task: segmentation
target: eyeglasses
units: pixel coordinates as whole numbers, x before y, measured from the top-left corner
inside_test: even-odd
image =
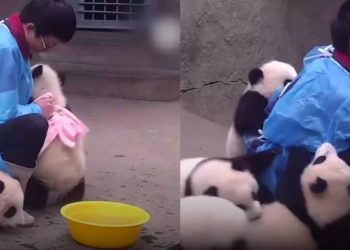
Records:
[[[44,49],[47,49],[47,47],[44,41],[42,36],[40,36],[41,41]]]

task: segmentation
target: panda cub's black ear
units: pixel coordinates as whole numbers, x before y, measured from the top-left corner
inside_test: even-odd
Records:
[[[0,180],[0,194],[4,191],[5,187],[5,186],[4,182]]]
[[[36,66],[34,69],[33,67],[32,74],[32,78],[34,79],[38,77],[43,74],[43,65],[40,65]]]
[[[218,193],[218,188],[215,186],[210,186],[204,193],[204,195],[213,196],[219,196]]]
[[[252,154],[245,155],[238,157],[233,158],[231,159],[232,165],[232,169],[239,171],[249,170],[254,176],[258,175],[266,169],[270,167],[276,156],[281,153],[281,149],[279,148],[274,148],[272,149],[271,149]]]
[[[16,207],[12,206],[3,214],[4,217],[9,219],[10,218],[16,215],[17,211]]]
[[[66,75],[62,72],[57,72],[57,75],[60,81],[61,85],[61,87],[64,87],[66,80]]]
[[[317,157],[313,163],[313,165],[322,164],[325,160],[326,162],[327,157],[325,155]]]
[[[255,85],[256,84],[264,78],[264,75],[262,70],[258,68],[255,68],[251,70],[248,74],[248,78],[251,85]]]
[[[291,82],[293,81],[290,79],[286,79],[283,84],[283,86],[285,86]]]

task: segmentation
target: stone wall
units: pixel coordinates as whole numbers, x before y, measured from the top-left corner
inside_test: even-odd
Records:
[[[182,45],[181,62],[182,107],[209,119],[225,125],[231,122],[234,106],[244,86],[247,74],[250,69],[266,61],[273,59],[282,60],[293,64],[296,68],[300,69],[302,57],[313,45],[329,44],[329,22],[334,15],[339,6],[344,1],[336,0],[271,0],[267,1],[261,0],[182,0],[181,5],[181,41]]]
[[[135,32],[119,31],[104,31],[78,30],[71,41],[66,44],[57,46],[54,50],[44,53],[34,54],[33,63],[48,63],[56,69],[64,72],[68,75],[65,90],[70,93],[99,96],[104,96],[135,100],[158,101],[173,101],[179,99],[179,54],[164,55],[154,52],[150,46],[143,42]],[[30,0],[0,0],[0,20],[5,18],[13,12],[20,10]],[[179,18],[180,4],[180,0],[158,0],[158,14],[170,14]]]
[[[14,12],[20,11],[21,9],[28,1],[18,0],[3,0],[1,1],[0,2],[0,19],[4,19],[5,18],[9,15]]]

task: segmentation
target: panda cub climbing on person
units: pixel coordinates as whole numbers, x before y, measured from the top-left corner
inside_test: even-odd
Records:
[[[65,76],[57,72],[49,65],[41,64],[32,66],[32,73],[34,84],[33,98],[34,100],[48,93],[52,93],[56,102],[56,109],[53,115],[49,120],[49,130],[43,148],[42,148],[37,161],[37,166],[32,176],[28,182],[25,197],[24,206],[32,208],[45,208],[49,203],[50,197],[54,197],[54,204],[64,203],[82,200],[85,192],[85,177],[86,162],[84,148],[84,141],[88,128],[72,113],[68,109],[67,104],[67,100],[62,88],[65,81]]]
[[[273,98],[277,94],[276,90],[281,89],[289,83],[293,81],[297,75],[297,73],[293,66],[284,62],[274,60],[264,63],[261,67],[251,69],[248,74],[248,78],[249,82],[238,102],[237,106],[234,113],[233,122],[229,130],[226,143],[226,153],[227,157],[234,157],[246,153],[246,144],[252,139],[259,137],[259,130],[262,129],[264,122],[268,115],[266,109]]]

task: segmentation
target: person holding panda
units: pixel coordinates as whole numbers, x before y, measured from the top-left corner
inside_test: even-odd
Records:
[[[331,22],[330,30],[332,45],[313,48],[304,58],[304,67],[295,79],[283,90],[264,123],[261,144],[256,151],[261,151],[275,147],[282,148],[281,152],[275,159],[271,166],[261,174],[258,181],[265,193],[260,193],[258,198],[264,202],[268,202],[278,199],[295,206],[296,213],[303,201],[299,179],[303,170],[311,160],[318,147],[323,143],[328,142],[334,146],[342,159],[350,165],[350,52],[350,1],[348,0],[341,5],[335,19]]]
[[[0,22],[0,138],[0,170],[19,180],[24,193],[28,181],[36,166],[36,160],[45,140],[48,127],[48,120],[54,111],[54,99],[50,93],[30,102],[33,91],[33,82],[30,61],[32,53],[50,50],[60,43],[68,42],[74,36],[76,25],[76,17],[72,6],[64,0],[30,0],[19,13],[13,14]],[[34,224],[35,218],[25,212],[24,225],[29,226]]]

